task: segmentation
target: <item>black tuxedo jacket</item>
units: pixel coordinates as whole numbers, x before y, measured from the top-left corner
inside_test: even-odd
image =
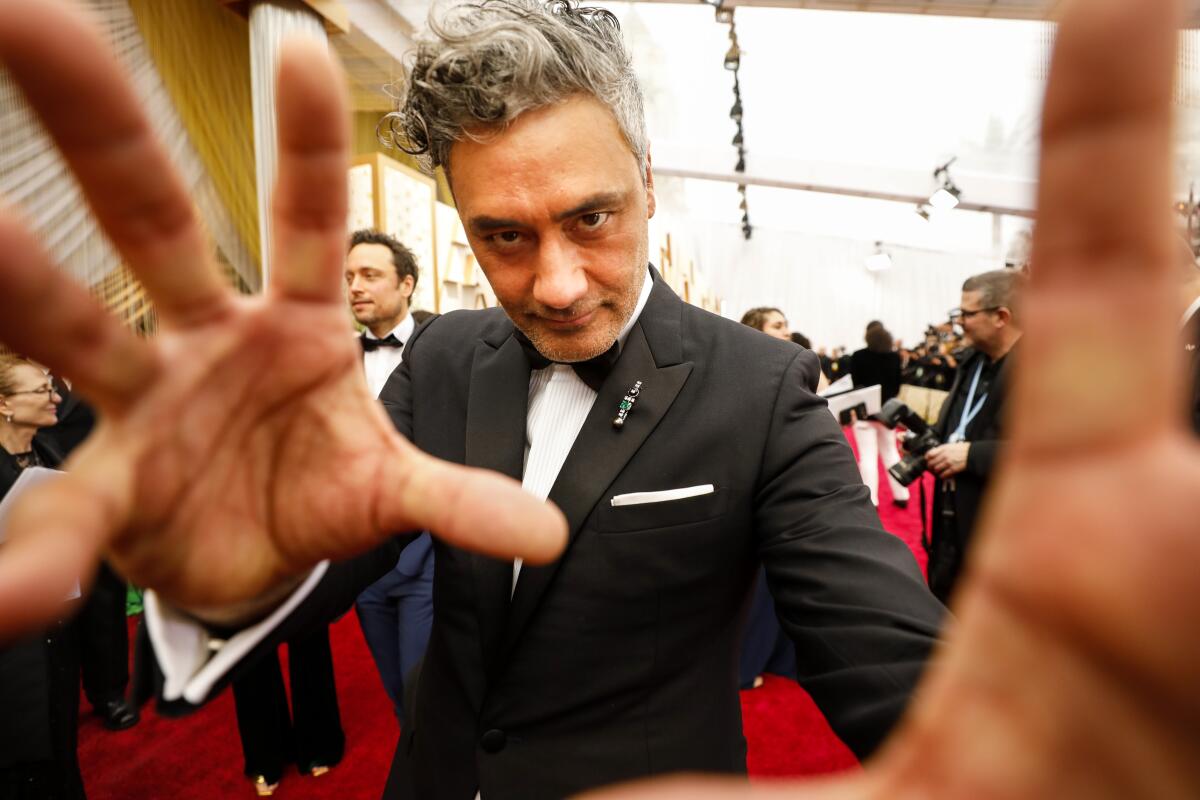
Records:
[[[814,388],[819,367],[815,354],[682,303],[655,274],[655,285],[549,494],[570,521],[570,542],[562,558],[547,567],[524,566],[510,601],[512,564],[436,543],[433,629],[416,693],[415,711],[399,743],[385,795],[390,800],[474,800],[536,800],[563,797],[599,785],[673,771],[745,772],[737,680],[737,644],[749,588],[759,560],[763,561],[783,626],[797,644],[799,676],[839,734],[861,757],[874,750],[904,709],[935,639],[944,611],[928,591],[908,547],[882,529],[842,433]],[[494,309],[446,313],[415,334],[381,397],[398,430],[434,456],[522,477],[530,367],[506,315]],[[322,622],[349,605],[359,588],[395,562],[395,549],[338,564],[265,646],[301,625]],[[613,507],[613,495],[710,485],[714,491],[681,500]],[[611,425],[621,397],[639,379],[642,393],[621,430]]]
[[[904,544],[881,529],[844,437],[821,399],[813,394],[819,364],[813,354],[684,304],[658,279],[549,495],[570,520],[570,544],[560,561],[546,567],[524,567],[510,602],[512,564],[437,544],[434,625],[417,693],[415,715],[399,746],[386,796],[427,800],[472,800],[478,787],[486,800],[555,798],[614,781],[683,770],[741,773],[746,768],[736,673],[738,630],[755,566],[762,559],[785,628],[797,642],[801,680],[850,746],[863,756],[878,744],[907,703],[943,615]],[[530,368],[507,317],[498,310],[446,314],[417,335],[381,397],[396,426],[423,449],[440,458],[499,471],[521,479]],[[689,499],[613,508],[613,495],[707,485],[716,490]],[[621,398],[640,379],[641,395],[622,430],[611,425]]]

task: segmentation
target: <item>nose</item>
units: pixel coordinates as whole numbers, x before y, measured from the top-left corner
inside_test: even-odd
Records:
[[[540,249],[532,296],[539,303],[550,308],[562,310],[568,309],[586,296],[588,289],[588,280],[586,272],[576,257],[576,249],[560,239],[548,237]]]

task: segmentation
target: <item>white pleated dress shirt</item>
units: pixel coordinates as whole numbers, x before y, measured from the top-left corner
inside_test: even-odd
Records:
[[[316,587],[328,568],[328,560],[318,564],[297,590],[267,618],[242,630],[226,641],[214,639],[205,627],[186,615],[160,602],[154,590],[147,590],[144,599],[144,616],[148,633],[164,676],[163,697],[167,702],[183,699],[192,704],[200,703],[224,674],[286,618]],[[568,365],[553,364],[545,368],[532,371],[530,376],[522,488],[540,499],[546,499],[597,396]],[[637,305],[617,338],[622,347],[644,308],[652,290],[652,280],[647,269]],[[513,591],[520,574],[520,559],[514,562]],[[403,323],[394,331],[399,339],[408,342],[401,334]],[[406,319],[410,336],[413,322],[410,315]]]
[[[372,394],[378,397],[387,381],[403,359],[403,347],[379,347],[372,351],[363,353],[363,359],[365,375]],[[368,328],[364,333],[367,339],[385,338],[389,335],[393,335],[405,346],[412,335],[415,326],[412,314],[406,314],[405,318],[391,331],[382,337],[375,337]]]
[[[546,499],[598,395],[567,364],[552,364],[544,368],[532,371],[529,384],[524,465],[522,485],[527,492],[542,500]],[[617,337],[618,345],[622,347],[647,302],[652,286],[652,280],[647,272],[635,310]],[[512,591],[516,588],[522,562],[518,558],[514,563]]]

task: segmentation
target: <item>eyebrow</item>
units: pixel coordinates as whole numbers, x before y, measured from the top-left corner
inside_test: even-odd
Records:
[[[625,193],[613,191],[595,194],[572,207],[553,216],[553,221],[562,222],[570,218],[606,209],[624,203]],[[468,221],[472,230],[482,234],[497,230],[523,227],[523,223],[513,219],[493,217],[483,215],[473,217]]]

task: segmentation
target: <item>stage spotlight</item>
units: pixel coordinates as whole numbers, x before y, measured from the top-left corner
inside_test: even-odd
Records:
[[[919,204],[916,208],[916,214],[928,223],[931,219],[931,209],[925,204]]]
[[[882,242],[876,242],[875,251],[865,259],[864,264],[867,270],[875,272],[889,270],[892,265],[892,260],[889,254],[883,250]]]
[[[730,109],[730,117],[739,123],[743,117],[742,106],[739,97]]]
[[[959,204],[961,192],[951,183],[947,183],[947,185],[940,188],[929,198],[929,205],[938,210],[949,210],[954,208]]]
[[[737,70],[740,64],[740,51],[735,36],[731,36],[731,45],[725,56],[724,63],[725,69],[733,71]]]
[[[743,132],[741,127],[739,124],[737,132],[733,138],[731,144],[736,147],[740,147],[743,143]]]
[[[933,177],[939,182],[940,186],[931,196],[928,204],[937,210],[949,210],[955,208],[960,202],[961,192],[954,183],[949,173],[950,166],[956,161],[956,157],[952,157],[949,161],[934,170]]]
[[[739,155],[738,160],[734,168],[735,172],[741,173],[745,173],[745,160],[744,155]]]

